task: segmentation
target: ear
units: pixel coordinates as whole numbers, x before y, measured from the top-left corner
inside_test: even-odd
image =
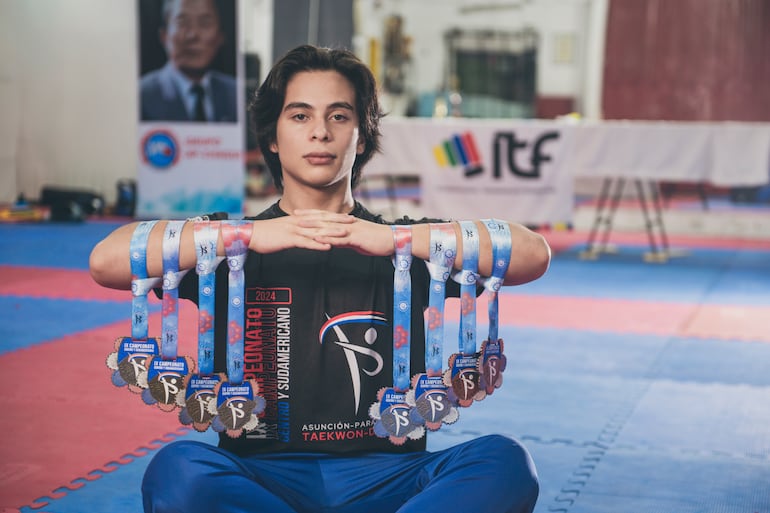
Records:
[[[278,152],[278,146],[276,141],[274,141],[270,143],[269,147],[270,151],[277,154]]]
[[[359,137],[357,144],[356,153],[360,155],[364,152],[365,146],[365,142],[363,138]]]

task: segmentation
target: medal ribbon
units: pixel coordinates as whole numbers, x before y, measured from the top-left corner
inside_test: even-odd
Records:
[[[198,332],[198,362],[200,375],[208,376],[214,373],[214,326],[216,269],[223,258],[216,255],[220,221],[196,221],[194,225],[194,236],[197,258],[196,269],[199,279],[198,305],[199,309]]]
[[[474,221],[459,221],[462,234],[463,252],[462,270],[453,278],[460,283],[461,314],[459,336],[459,350],[465,356],[473,356],[476,352],[476,283],[478,279],[479,237],[477,226]]]
[[[400,392],[404,392],[409,388],[410,372],[411,289],[411,280],[410,269],[412,261],[412,234],[411,227],[399,225],[392,226],[395,248],[394,264],[395,268],[394,274],[393,339],[393,381],[394,389]]]
[[[179,254],[181,238],[181,234],[185,221],[168,221],[165,228],[162,247],[163,267],[163,280],[162,287],[163,291],[162,310],[162,333],[161,356],[165,361],[177,358],[178,342],[178,289],[179,283],[188,270],[179,271]]]
[[[249,221],[222,221],[221,230],[229,267],[228,286],[227,373],[229,382],[236,385],[241,384],[243,380],[244,340],[243,334],[244,314],[244,297],[245,279],[244,266],[248,252],[248,247],[251,237],[253,224]]]
[[[510,229],[507,222],[493,219],[485,219],[481,221],[485,224],[490,236],[493,253],[493,262],[492,275],[484,281],[484,287],[489,293],[488,305],[489,325],[489,341],[498,341],[499,313],[498,293],[503,284],[505,275],[509,266],[512,243]]]
[[[147,296],[150,290],[159,283],[159,278],[147,278],[146,259],[147,245],[150,232],[158,221],[141,221],[135,228],[130,243],[130,258],[132,278],[131,284],[132,294],[132,331],[131,335],[133,340],[144,340],[148,338],[149,317]]]
[[[427,266],[431,278],[429,293],[429,301],[425,355],[426,374],[433,377],[442,375],[444,358],[443,357],[443,335],[446,282],[451,273],[456,255],[456,237],[453,225],[449,223],[430,224],[430,259]]]

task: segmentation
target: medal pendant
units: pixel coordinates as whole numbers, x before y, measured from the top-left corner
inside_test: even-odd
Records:
[[[451,401],[462,407],[469,407],[474,401],[480,401],[487,395],[480,386],[480,374],[478,370],[478,364],[479,354],[466,356],[455,352],[449,359],[449,367],[444,376],[444,383],[448,388],[448,396]]]
[[[265,409],[265,399],[258,395],[258,384],[252,380],[247,380],[239,384],[235,384],[225,381],[216,386],[216,399],[210,403],[211,412],[216,415],[211,422],[213,429],[218,432],[224,432],[232,438],[238,438],[244,432],[254,431],[259,423],[257,416]]]
[[[171,359],[164,359],[159,356],[155,356],[148,361],[147,380],[147,389],[142,392],[142,399],[149,405],[156,405],[161,411],[170,412],[176,409],[180,404],[184,404],[185,391],[184,386],[187,375],[195,369],[194,361],[189,357],[178,357]]]
[[[126,386],[131,392],[140,393],[147,388],[148,361],[158,354],[158,341],[154,338],[135,340],[130,337],[120,337],[114,343],[115,351],[108,355],[106,364],[113,371],[112,378],[112,383],[118,387]]]
[[[450,424],[455,422],[460,417],[457,409],[451,402],[448,396],[447,388],[441,376],[435,376],[431,377],[423,373],[413,377],[412,388],[407,394],[407,403],[411,405],[410,418],[417,424],[424,424],[428,430],[435,431],[439,429],[443,423]]]
[[[216,396],[215,390],[217,386],[223,379],[222,375],[216,374],[208,376],[202,376],[198,374],[192,374],[188,376],[185,388],[184,404],[180,411],[179,416],[180,422],[184,425],[191,425],[196,431],[203,432],[208,429],[214,416],[209,410],[209,404]]]
[[[502,387],[503,375],[507,362],[506,356],[503,354],[504,348],[504,344],[502,338],[495,341],[487,340],[482,343],[478,364],[478,368],[480,376],[480,385],[487,395],[491,395],[495,389]]]
[[[395,445],[403,445],[407,439],[418,439],[424,436],[425,431],[423,427],[415,423],[410,417],[411,406],[406,402],[406,394],[390,387],[381,389],[378,393],[378,401],[370,407],[370,417],[375,420],[374,431],[379,438],[388,438]]]

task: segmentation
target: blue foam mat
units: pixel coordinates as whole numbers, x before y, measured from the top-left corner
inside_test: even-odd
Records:
[[[770,465],[770,386],[758,386],[742,384],[701,383],[664,380],[654,380],[635,405],[633,413],[627,420],[615,443],[619,447],[648,447],[664,451],[673,450],[696,454],[763,459]],[[770,359],[770,346],[766,356]],[[770,370],[770,362],[765,366]]]
[[[58,299],[0,296],[0,354],[12,351],[72,334],[116,322],[124,321],[128,324],[130,313],[130,302],[91,301],[70,299]],[[158,310],[160,306],[152,304],[152,310]]]
[[[770,465],[766,425],[770,425],[770,413],[763,398],[770,396],[766,385],[706,383],[670,380],[656,374],[668,366],[660,362],[681,357],[678,351],[671,348],[691,341],[653,337],[599,334],[549,329],[521,330],[507,327],[501,333],[506,340],[519,336],[503,388],[484,401],[462,411],[460,421],[429,436],[429,449],[439,449],[486,433],[501,433],[520,440],[533,456],[541,482],[541,496],[535,512],[589,512],[630,511],[626,506],[632,503],[634,511],[688,512],[705,511],[763,511],[765,482]],[[123,512],[138,511],[140,479],[152,452],[62,497],[43,509],[52,513],[81,512],[83,504],[93,503],[104,511]],[[756,344],[753,351],[741,354],[744,361],[759,359],[770,363],[770,344]],[[724,471],[737,483],[732,488],[717,489],[709,483]],[[719,359],[721,344],[705,344],[701,350]],[[215,444],[213,433],[189,435]],[[736,505],[731,509],[713,509],[729,498]],[[594,355],[590,358],[577,358],[581,351]]]
[[[768,368],[770,355],[770,345],[766,342],[704,339],[700,338],[676,338],[671,341],[662,353],[654,368],[655,378],[676,381],[731,384],[745,384],[766,387],[770,387],[770,368]]]
[[[767,461],[758,461],[718,456],[703,457],[671,451],[660,453],[627,450],[611,452],[603,457],[566,511],[570,513],[606,513],[629,512],[684,513],[764,513],[770,511],[770,466]],[[541,511],[559,511],[551,508]]]
[[[44,223],[0,224],[0,240],[4,241],[0,246],[0,264],[51,267],[75,269],[87,269],[90,252],[94,245],[116,228],[127,222]]]
[[[120,466],[110,472],[96,472],[100,477],[92,481],[88,481],[84,479],[76,479],[75,483],[84,485],[76,490],[60,489],[65,495],[57,499],[46,497],[40,498],[32,507],[47,501],[50,502],[41,508],[25,507],[20,509],[21,513],[32,513],[36,511],[42,511],[48,513],[82,513],[86,511],[118,513],[137,513],[142,511],[141,486],[143,474],[155,451],[150,451],[145,456],[139,457],[128,463]],[[216,435],[212,432],[200,433],[193,431],[175,440],[196,440],[216,444]]]
[[[488,399],[461,413],[460,422],[429,436],[429,448],[436,449],[487,433],[500,433],[520,440],[532,454],[541,480],[541,494],[535,512],[602,513],[607,512],[712,513],[770,512],[770,343],[682,338],[671,336],[621,334],[550,328],[517,328],[506,326],[500,328],[509,360],[504,386]],[[770,305],[770,252],[739,250],[692,250],[689,256],[661,265],[644,263],[640,256],[647,248],[623,248],[621,254],[586,263],[576,256],[581,247],[555,256],[552,268],[541,280],[510,290],[514,293],[747,305]],[[127,303],[0,298],[1,351],[8,351],[9,339],[35,343],[112,322],[127,320]],[[84,223],[77,225],[54,225],[26,226],[0,225],[0,235],[20,236],[14,252],[0,244],[0,263],[84,268],[91,246],[118,225]],[[62,490],[66,495],[39,509],[25,508],[23,512],[75,513],[85,511],[136,512],[141,510],[140,479],[154,451],[73,490]],[[191,433],[187,436],[216,443],[214,433]],[[77,236],[74,248],[57,239]],[[47,253],[37,250],[49,244],[55,249]],[[39,312],[51,313],[49,321]],[[456,332],[456,323],[446,328]]]
[[[509,290],[518,294],[569,295],[578,297],[611,298],[635,300],[668,301],[695,303],[754,304],[770,305],[770,259],[767,251],[723,249],[690,249],[684,257],[671,258],[667,263],[657,264],[644,263],[642,256],[646,250],[623,245],[620,254],[602,256],[597,262],[579,259],[580,247],[554,255],[549,271],[541,279]]]

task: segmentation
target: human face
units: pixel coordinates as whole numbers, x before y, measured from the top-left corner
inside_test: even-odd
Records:
[[[174,4],[168,17],[166,30],[161,31],[161,37],[169,58],[179,70],[194,80],[200,79],[207,70],[224,42],[224,36],[221,31],[219,16],[212,0],[177,0]]]
[[[356,96],[352,84],[337,71],[301,71],[292,77],[287,84],[283,108],[278,118],[276,129],[276,139],[269,148],[278,155],[282,168],[284,192],[291,192],[295,187],[319,189],[333,188],[350,190],[351,171],[357,154],[363,151],[364,145],[359,136],[359,119],[355,108]]]

